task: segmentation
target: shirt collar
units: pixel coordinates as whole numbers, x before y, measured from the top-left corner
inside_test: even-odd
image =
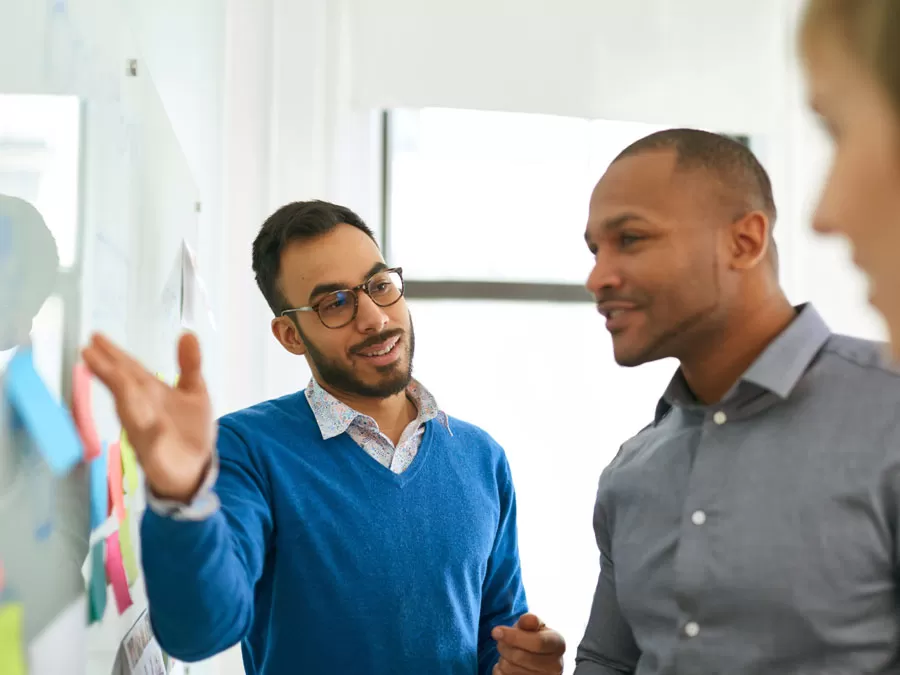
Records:
[[[346,432],[354,423],[359,424],[366,420],[373,420],[342,402],[328,392],[313,378],[306,388],[305,393],[324,441]],[[435,398],[422,384],[414,380],[407,386],[406,394],[419,411],[415,423],[421,425],[435,418],[450,432],[449,417],[439,408]]]
[[[782,399],[787,399],[831,335],[831,331],[820,315],[811,304],[797,306],[797,317],[768,346],[741,377],[737,386],[742,382],[750,383],[770,392]],[[689,405],[697,403],[679,369],[673,378],[657,407],[656,422],[660,420],[674,404]]]

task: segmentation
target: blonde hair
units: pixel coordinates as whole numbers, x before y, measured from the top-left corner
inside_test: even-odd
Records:
[[[805,10],[800,31],[801,47],[806,54],[816,45],[828,40],[837,41],[865,66],[886,90],[899,117],[900,115],[900,0],[808,0]]]

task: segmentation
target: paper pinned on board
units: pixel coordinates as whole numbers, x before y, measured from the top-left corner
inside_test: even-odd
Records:
[[[84,446],[84,459],[90,461],[99,456],[102,450],[101,443],[93,418],[91,394],[91,375],[84,363],[77,363],[73,370],[72,390],[73,400],[73,415]]]
[[[131,629],[126,635],[121,644],[117,661],[121,660],[123,667],[122,671],[134,675],[158,675],[162,673],[173,675],[178,672],[176,664],[167,659],[156,639],[151,628],[148,613],[144,610]]]
[[[23,637],[24,605],[20,602],[15,602],[0,605],[0,672],[4,675],[26,675],[26,668]]]
[[[118,531],[111,534],[106,541],[106,570],[107,576],[112,586],[119,614],[124,613],[132,604],[127,578],[123,563]]]
[[[188,243],[182,240],[182,295],[181,318],[183,327],[196,331],[200,328],[199,324],[202,317],[207,322],[210,329],[216,331],[216,324],[209,297],[203,278],[199,273],[196,258]]]
[[[44,459],[56,475],[66,475],[83,457],[83,446],[71,416],[54,398],[35,369],[30,349],[19,350],[9,363],[4,380],[6,395],[18,419],[22,422]]]

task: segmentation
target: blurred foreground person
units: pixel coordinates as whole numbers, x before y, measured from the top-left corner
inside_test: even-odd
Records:
[[[814,225],[818,232],[842,234],[849,239],[856,264],[867,274],[870,285],[870,300],[887,320],[895,359],[900,357],[900,3],[895,0],[814,0],[808,3],[802,26],[801,41],[811,106],[819,115],[833,140],[834,150],[831,170],[817,209]]]

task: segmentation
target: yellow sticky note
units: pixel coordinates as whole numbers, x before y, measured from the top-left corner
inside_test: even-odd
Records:
[[[139,575],[139,571],[131,537],[131,523],[130,514],[126,508],[126,515],[119,528],[119,538],[122,557],[123,562],[129,587],[133,586]]]
[[[135,453],[123,428],[120,439],[120,450],[122,466],[123,478],[126,490],[130,494],[135,494],[138,489],[138,470]]]
[[[23,605],[19,603],[11,603],[0,606],[0,672],[4,675],[25,675],[26,667],[23,646]]]

